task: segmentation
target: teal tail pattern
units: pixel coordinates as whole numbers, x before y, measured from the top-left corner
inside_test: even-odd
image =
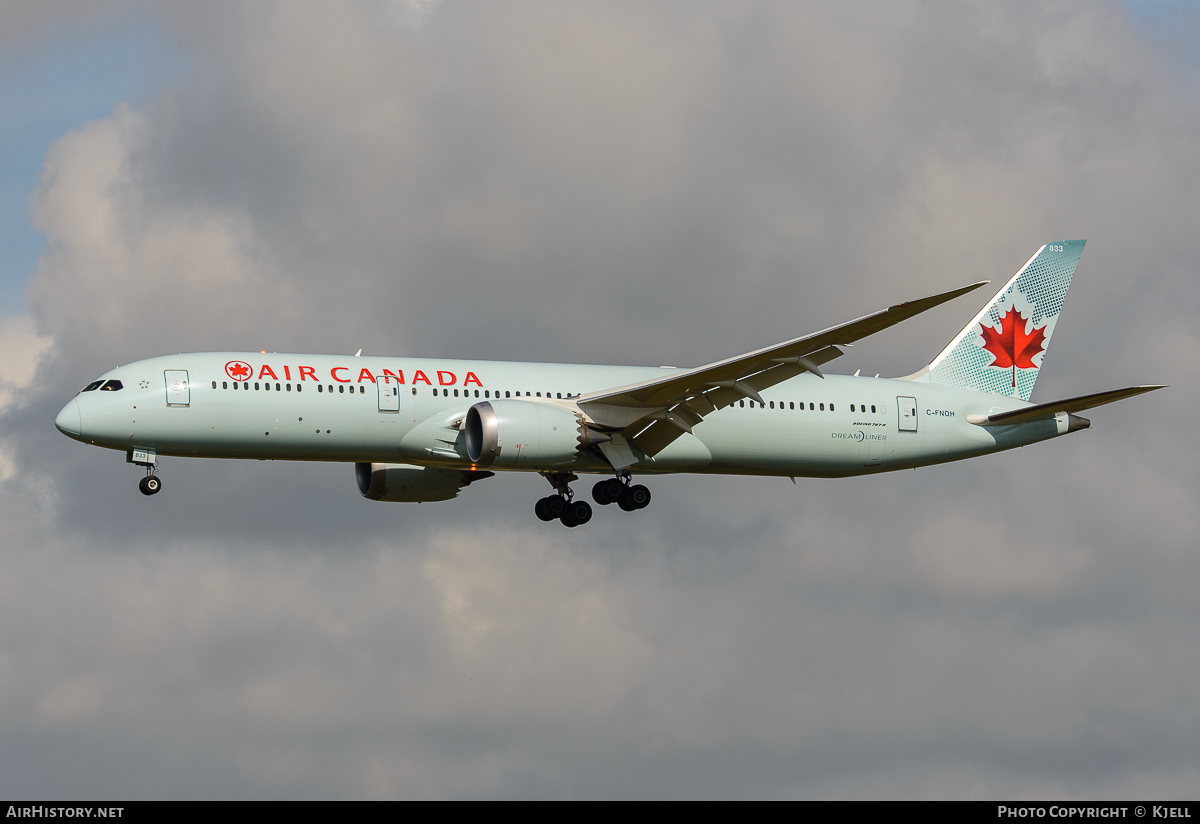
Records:
[[[989,392],[1029,400],[1071,281],[1085,244],[1084,239],[1047,243],[1012,277],[985,308],[963,329],[927,367],[910,379]]]

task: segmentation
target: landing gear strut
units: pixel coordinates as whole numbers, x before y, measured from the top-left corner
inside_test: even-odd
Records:
[[[541,499],[535,504],[535,512],[538,518],[544,521],[558,520],[564,525],[572,528],[586,523],[592,518],[592,508],[586,501],[574,500],[574,495],[568,484],[579,479],[577,476],[568,472],[543,472],[542,474],[558,493]]]

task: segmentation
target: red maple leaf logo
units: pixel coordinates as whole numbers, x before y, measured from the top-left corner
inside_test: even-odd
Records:
[[[983,347],[994,356],[994,362],[988,366],[1013,369],[1013,380],[1012,387],[1016,388],[1016,369],[1038,368],[1033,362],[1032,357],[1044,351],[1045,345],[1044,327],[1034,329],[1030,332],[1026,333],[1027,319],[1015,308],[1015,303],[1009,310],[1000,316],[997,329],[981,324],[981,333],[984,339]],[[1007,317],[1009,323],[1005,323]]]
[[[226,364],[225,370],[229,376],[235,380],[245,380],[251,375],[253,371],[249,364],[239,361],[232,361]]]

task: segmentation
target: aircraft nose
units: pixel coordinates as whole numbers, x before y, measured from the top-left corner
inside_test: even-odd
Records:
[[[55,420],[55,425],[57,429],[67,436],[75,438],[81,433],[81,415],[77,399],[73,399],[60,411]]]

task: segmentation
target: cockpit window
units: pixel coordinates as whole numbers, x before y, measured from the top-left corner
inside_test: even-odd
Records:
[[[99,389],[102,391],[120,391],[123,387],[121,380],[109,380]]]
[[[104,381],[103,380],[99,380],[93,382],[89,384],[80,391],[84,392],[88,392],[93,391],[99,388]]]

